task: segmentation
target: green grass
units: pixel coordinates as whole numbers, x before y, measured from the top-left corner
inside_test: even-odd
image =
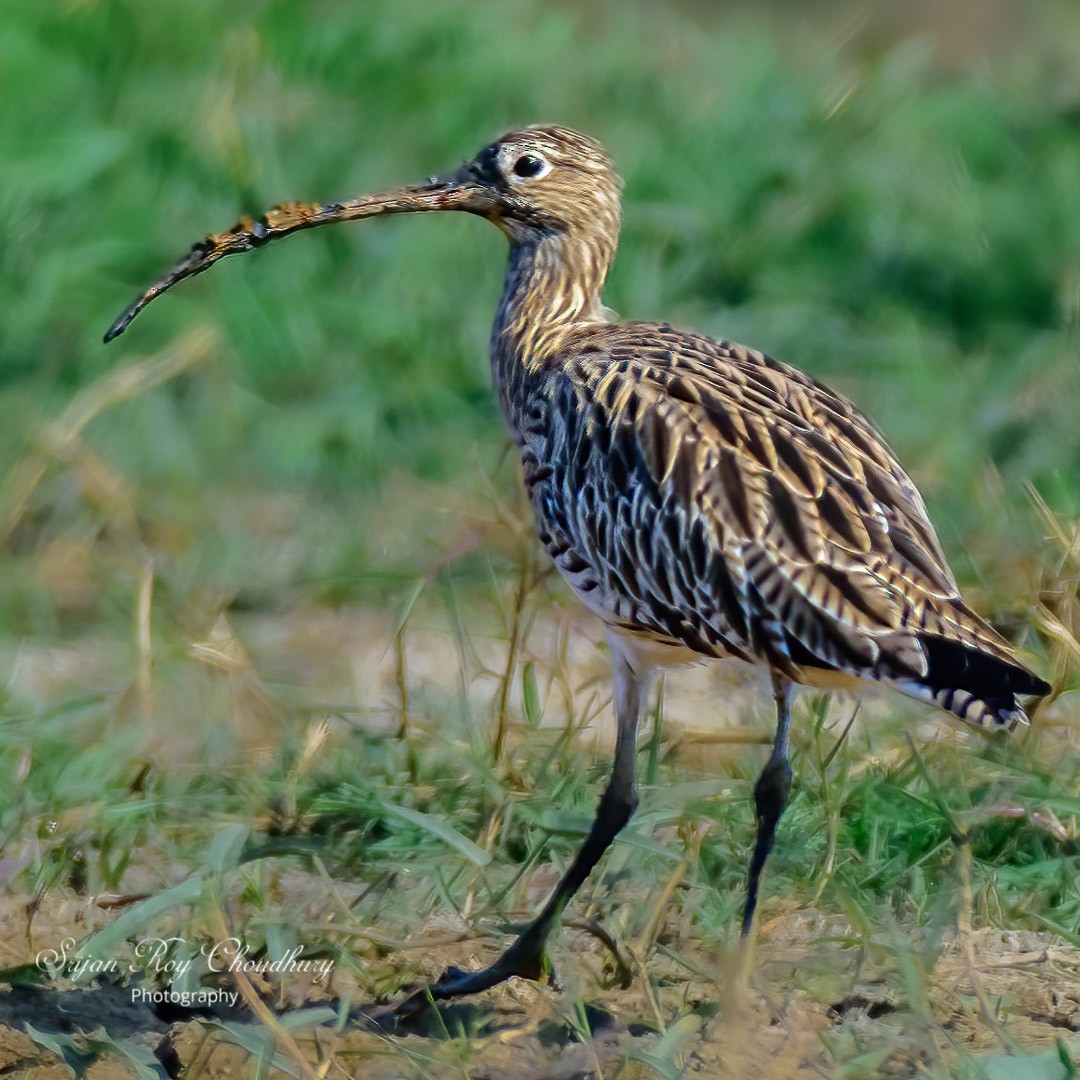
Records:
[[[164,925],[207,941],[221,912],[272,957],[296,942],[335,959],[361,998],[393,993],[419,973],[415,956],[392,949],[442,919],[491,937],[535,907],[534,873],[567,865],[588,826],[606,760],[580,733],[608,692],[572,645],[559,646],[573,601],[546,581],[515,611],[525,512],[487,378],[486,339],[505,259],[503,240],[482,221],[429,218],[323,231],[229,263],[153,305],[114,347],[99,337],[128,299],[201,236],[286,198],[330,199],[412,181],[454,164],[511,125],[546,119],[581,127],[609,145],[627,180],[624,239],[605,300],[627,317],[664,319],[762,347],[847,393],[877,421],[923,490],[966,594],[1052,673],[1063,698],[1010,743],[903,737],[920,713],[896,701],[842,738],[847,709],[812,699],[799,706],[797,788],[769,871],[765,916],[810,910],[845,919],[852,944],[874,958],[915,937],[927,965],[961,911],[978,926],[1059,933],[1075,943],[1079,920],[1076,525],[1080,510],[1080,210],[1080,91],[1067,52],[1079,28],[1071,6],[1046,4],[993,60],[950,66],[927,39],[841,39],[830,8],[773,22],[651,5],[496,3],[163,5],[108,0],[63,6],[22,4],[7,15],[0,46],[0,113],[0,208],[7,227],[0,259],[0,448],[12,471],[0,500],[1,826],[8,892],[38,898],[149,893],[137,931]],[[622,946],[644,932],[673,874],[653,990],[671,1028],[704,1004],[671,973],[700,971],[732,944],[753,828],[749,800],[759,750],[689,750],[676,734],[645,742],[643,806],[577,910],[598,914]],[[563,1022],[587,1029],[590,977],[614,972],[561,946],[577,979]],[[348,656],[391,657],[398,628],[404,667],[372,682]],[[323,885],[319,918],[287,892],[292,874]],[[161,915],[153,900],[193,875],[189,905]],[[683,1068],[678,1029],[648,1068]],[[504,754],[492,755],[500,700],[510,727]],[[857,1077],[862,1046],[830,1050]],[[451,1043],[466,1063],[484,1029]],[[423,1056],[408,1060],[414,1075],[442,1074]],[[89,904],[88,934],[114,917]]]

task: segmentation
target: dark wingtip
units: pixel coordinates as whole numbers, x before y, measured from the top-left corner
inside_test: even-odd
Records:
[[[1029,694],[1040,697],[1046,696],[1051,693],[1052,687],[1048,682],[1032,674],[1031,679],[1033,689],[1026,691],[1021,691],[1021,693]]]
[[[1007,661],[954,640],[927,634],[918,637],[929,662],[929,669],[923,681],[929,686],[937,688],[947,686],[966,690],[982,698],[991,698],[1004,695],[1045,696],[1051,692],[1050,685],[1016,661]]]

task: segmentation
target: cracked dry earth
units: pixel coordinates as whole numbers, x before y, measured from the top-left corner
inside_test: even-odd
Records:
[[[571,918],[553,953],[565,987],[561,992],[517,982],[394,1027],[339,964],[327,986],[299,982],[259,987],[282,1018],[304,1007],[350,1004],[350,1020],[338,1029],[333,1023],[296,1030],[296,1042],[317,1075],[394,1080],[406,1077],[469,1077],[478,1080],[570,1080],[691,1076],[761,1080],[949,1075],[961,1055],[1051,1051],[1058,1046],[1080,1061],[1080,950],[1048,933],[977,930],[967,938],[913,951],[906,931],[862,943],[844,921],[803,910],[764,923],[751,990],[742,996],[732,991],[733,958],[711,955],[689,939],[674,921],[659,932],[660,947],[645,959],[621,947],[633,977],[628,989],[618,988],[610,952]],[[154,1055],[166,1075],[209,1078],[304,1075],[288,1054],[260,1073],[248,1049],[266,1030],[240,1009],[201,1017],[134,1004],[127,985],[98,983],[82,989],[47,983],[0,988],[0,1076],[40,1080],[60,1080],[74,1074],[45,1044],[51,1035],[106,1035]],[[428,977],[451,963],[469,967],[489,960],[498,935],[443,924],[426,926],[403,951],[384,953],[371,963],[367,988],[404,970]],[[84,933],[85,900],[49,896],[33,918],[35,941]],[[140,1074],[122,1054],[106,1050],[83,1074],[94,1080],[125,1080]],[[26,898],[7,897],[0,906],[0,920],[7,943],[26,910]]]

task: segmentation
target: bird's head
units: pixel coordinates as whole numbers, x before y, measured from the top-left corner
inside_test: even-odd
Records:
[[[454,210],[476,214],[494,222],[515,244],[547,235],[567,235],[588,238],[613,251],[619,230],[621,181],[607,153],[596,141],[569,129],[540,125],[510,132],[480,151],[475,158],[455,171],[431,178],[424,183],[335,203],[287,203],[273,208],[257,220],[243,219],[226,233],[209,236],[195,246],[167,275],[144,291],[114,323],[104,338],[107,342],[118,336],[150,301],[180,281],[204,271],[225,256],[251,250],[292,232],[332,223],[380,215]]]
[[[474,190],[475,206],[464,207],[489,218],[513,239],[534,230],[558,232],[618,230],[621,181],[608,154],[597,142],[572,130],[558,127],[538,126],[510,132],[488,146],[455,173],[439,179]]]

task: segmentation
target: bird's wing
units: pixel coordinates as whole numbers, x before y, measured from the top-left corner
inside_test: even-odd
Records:
[[[592,556],[614,569],[620,586],[639,595],[638,622],[659,609],[661,629],[680,617],[692,621],[695,634],[709,636],[710,628],[730,652],[753,654],[795,674],[810,666],[875,678],[927,678],[935,661],[926,644],[928,637],[950,667],[974,652],[1019,669],[1010,645],[964,604],[919,494],[878,431],[851,403],[799,372],[750,349],[661,325],[630,323],[576,331],[551,374],[551,405],[560,415],[563,469],[560,498],[577,507],[572,512]]]

